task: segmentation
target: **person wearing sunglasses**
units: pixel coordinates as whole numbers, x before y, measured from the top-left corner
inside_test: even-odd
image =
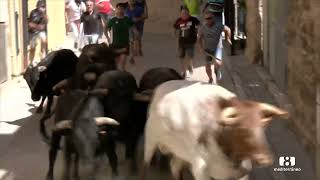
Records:
[[[199,28],[198,33],[198,44],[201,52],[205,55],[206,63],[206,72],[209,79],[208,82],[211,83],[216,83],[217,78],[219,80],[220,80],[219,69],[222,65],[222,48],[218,47],[219,44],[221,40],[221,36],[222,32],[225,32],[226,38],[226,39],[230,45],[231,43],[231,32],[230,28],[226,26],[219,22],[216,22],[214,17],[214,13],[207,11],[204,14],[204,21],[203,25]],[[216,80],[214,82],[213,79],[211,65],[213,64],[214,65],[214,69]]]

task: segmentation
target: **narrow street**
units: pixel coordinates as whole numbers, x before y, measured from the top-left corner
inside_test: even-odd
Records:
[[[40,102],[33,102],[30,98],[30,91],[25,81],[21,77],[6,83],[0,87],[0,180],[44,180],[48,166],[48,146],[40,139],[38,121],[41,115],[33,113]],[[268,168],[254,169],[248,178],[251,180],[315,180],[312,164],[302,145],[297,140],[295,136],[288,127],[288,122],[284,120],[275,119],[267,129],[267,136],[274,154],[274,165]],[[248,64],[243,55],[229,56],[225,49],[224,59],[225,63],[223,71],[223,80],[221,85],[237,94],[242,98],[255,100],[273,104],[277,102],[272,95],[267,89],[265,84],[256,71],[256,66]],[[138,83],[142,74],[147,70],[153,67],[170,67],[180,70],[178,59],[176,57],[176,42],[174,38],[169,36],[145,33],[143,48],[145,57],[136,59],[136,65],[132,66],[128,63],[128,70],[134,74]],[[300,172],[277,172],[273,169],[279,167],[279,156],[292,156],[296,158],[296,168],[301,168]],[[194,74],[189,76],[188,80],[207,81],[204,66],[205,61],[201,55],[197,52],[194,64],[195,68]],[[169,179],[171,174],[166,171],[160,170],[156,167],[152,167],[148,173],[148,179],[157,180]],[[137,179],[136,176],[127,176],[126,166],[123,156],[123,147],[118,148],[118,154],[120,158],[120,175],[117,179]],[[62,153],[59,153],[59,157],[56,164],[55,175],[56,179],[60,179],[61,172],[63,167],[62,162]],[[109,179],[110,172],[106,163],[100,170],[100,179]],[[142,154],[142,144],[141,144],[139,154],[140,158]],[[67,42],[63,47],[69,47]],[[107,162],[106,158],[102,160]]]

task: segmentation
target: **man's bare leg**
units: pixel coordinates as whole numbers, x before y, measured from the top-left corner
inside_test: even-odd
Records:
[[[122,54],[117,58],[116,62],[117,60],[117,68],[122,71],[126,71],[126,59],[127,55],[126,54]]]
[[[188,66],[186,58],[180,58],[181,66],[182,70],[181,75],[184,77],[182,78],[186,78],[186,73]]]
[[[211,63],[207,63],[205,67],[206,68],[206,72],[209,79],[209,81],[207,82],[212,83],[216,83],[216,81],[213,81],[212,71],[211,67]]]
[[[46,57],[47,53],[46,55],[47,46],[47,42],[46,38],[44,39],[42,39],[41,42],[41,49],[42,59]]]
[[[35,52],[36,48],[30,48],[29,53],[29,62],[30,64],[28,65],[33,65],[34,55],[35,57]]]

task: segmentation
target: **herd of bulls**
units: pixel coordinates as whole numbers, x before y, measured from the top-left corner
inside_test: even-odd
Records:
[[[182,179],[181,173],[184,168],[189,168],[196,180],[203,180],[210,177],[219,179],[240,178],[249,172],[250,168],[243,165],[247,161],[265,166],[272,164],[272,156],[269,151],[264,132],[266,126],[274,116],[288,117],[288,113],[271,105],[252,101],[240,100],[232,93],[220,86],[198,82],[186,81],[175,70],[163,67],[151,69],[144,73],[138,85],[132,73],[116,70],[115,60],[119,53],[104,44],[97,44],[85,46],[79,58],[70,50],[64,49],[52,52],[41,62],[37,66],[28,68],[24,76],[31,90],[32,100],[37,101],[43,98],[37,112],[41,112],[44,100],[48,98],[47,107],[43,116],[40,121],[40,131],[45,141],[49,143],[49,169],[47,175],[47,180],[53,180],[54,165],[60,145],[60,139],[64,137],[65,164],[64,179],[71,179],[71,169],[73,169],[72,176],[77,179],[92,179],[95,175],[95,158],[101,155],[107,154],[113,177],[118,176],[118,160],[116,152],[116,142],[123,142],[125,146],[125,155],[133,171],[137,170],[136,152],[139,139],[144,135],[144,161],[141,167],[140,179],[145,179],[146,171],[156,150],[170,155],[170,167],[173,177],[177,180]],[[54,113],[54,127],[49,138],[45,122]],[[53,96],[58,96],[57,103],[52,114],[51,110]],[[75,168],[71,168],[73,164]]]

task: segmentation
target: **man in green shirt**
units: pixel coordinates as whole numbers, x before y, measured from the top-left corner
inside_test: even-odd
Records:
[[[111,47],[115,48],[116,49],[125,49],[125,51],[121,54],[117,60],[117,65],[119,70],[125,71],[126,69],[126,59],[129,54],[130,54],[129,49],[129,32],[130,28],[134,28],[134,23],[131,19],[126,16],[124,16],[124,12],[125,8],[123,3],[118,3],[116,6],[115,17],[114,17],[109,21],[108,22],[107,26],[107,30],[111,30],[111,37],[110,37],[108,32],[107,35],[108,33],[107,39]]]

